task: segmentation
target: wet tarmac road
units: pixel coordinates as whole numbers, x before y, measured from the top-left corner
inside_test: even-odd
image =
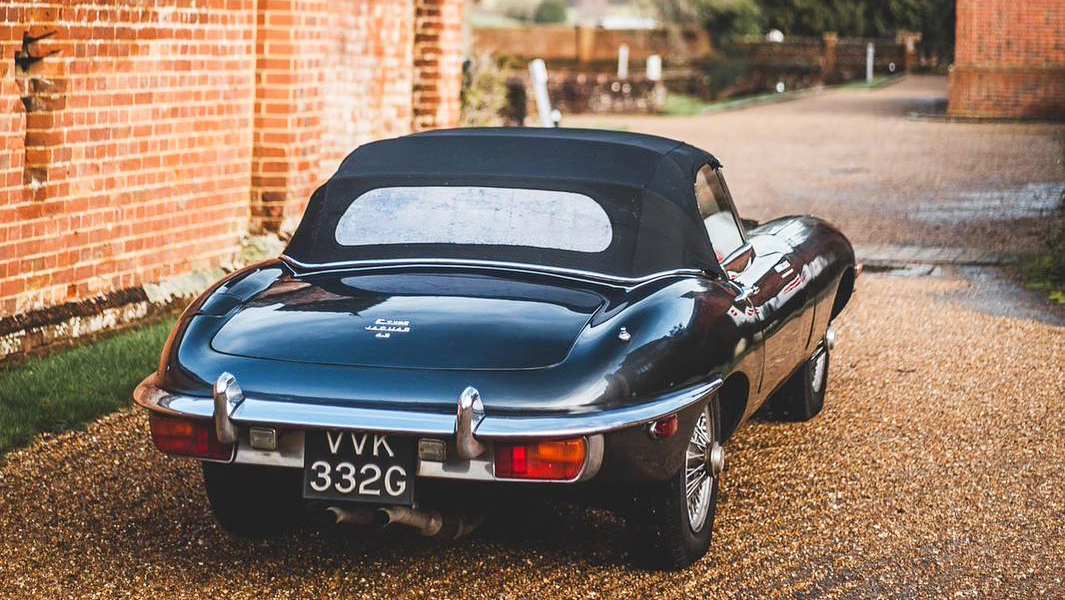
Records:
[[[79,432],[43,437],[29,448],[9,454],[0,469],[0,599],[47,598],[976,598],[1065,598],[1065,328],[1040,320],[984,311],[987,291],[962,271],[941,270],[923,277],[863,276],[854,301],[838,322],[841,343],[833,354],[825,412],[809,423],[749,422],[728,445],[729,458],[711,552],[684,573],[652,573],[630,566],[622,521],[607,513],[562,505],[516,507],[510,518],[488,522],[472,536],[453,544],[428,541],[408,532],[308,527],[271,541],[240,541],[220,532],[209,514],[195,463],[161,456],[150,447],[145,416],[135,411],[110,416]]]

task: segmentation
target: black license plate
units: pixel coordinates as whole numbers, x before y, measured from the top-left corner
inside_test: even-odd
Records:
[[[303,497],[310,499],[351,501],[385,504],[413,505],[413,488],[416,471],[415,452],[415,438],[376,433],[352,431],[307,431],[305,435]]]

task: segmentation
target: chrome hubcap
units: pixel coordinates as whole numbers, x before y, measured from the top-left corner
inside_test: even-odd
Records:
[[[827,360],[827,350],[823,350],[818,353],[814,360],[813,369],[812,388],[815,393],[819,393],[820,392],[824,382],[825,369]]]
[[[719,443],[715,442],[713,445],[710,456],[710,465],[713,476],[718,476],[724,470],[725,460],[724,448]]]
[[[720,473],[724,466],[724,448],[713,439],[713,431],[708,413],[704,409],[696,424],[685,453],[685,490],[688,516],[691,529],[696,532],[700,531],[705,523],[709,510],[713,481]]]

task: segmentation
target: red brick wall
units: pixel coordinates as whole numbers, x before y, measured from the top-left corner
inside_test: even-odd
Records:
[[[416,18],[414,49],[415,62],[413,96],[414,130],[423,130],[457,125],[459,121],[463,55],[463,5],[461,1],[449,0],[414,0]]]
[[[1065,3],[1060,0],[958,0],[955,60],[949,83],[949,112],[961,116],[1024,118],[1029,117],[1065,118]]]
[[[474,51],[510,55],[525,58],[542,58],[550,63],[554,61],[616,61],[621,43],[629,45],[630,53],[630,71],[643,69],[643,61],[652,54],[662,55],[666,61],[684,62],[703,58],[712,51],[710,38],[704,29],[692,28],[677,32],[661,29],[612,30],[584,27],[534,25],[521,28],[480,28],[473,32]]]
[[[21,45],[21,34],[5,24],[8,17],[0,19],[0,53],[4,58],[0,63],[0,298],[7,298],[6,302],[0,304],[0,314],[12,312],[14,308],[14,296],[25,290],[25,286],[14,281],[22,265],[9,257],[12,242],[22,237],[21,219],[19,208],[25,206],[22,201],[25,130],[25,114],[12,73],[14,62],[6,57],[13,57],[17,47]],[[0,16],[12,10],[0,7]],[[31,221],[28,228],[34,227]]]
[[[176,2],[165,7],[71,2],[15,4],[2,8],[3,67],[1,87],[4,101],[10,103],[12,90],[27,103],[24,132],[19,132],[21,114],[3,116],[6,134],[24,138],[25,162],[21,171],[15,167],[15,186],[0,196],[0,312],[7,314],[118,289],[218,263],[230,255],[247,223],[247,208],[254,24],[253,0],[230,0],[223,9],[196,8],[191,1]],[[13,65],[26,31],[35,36],[56,32],[27,49],[33,56],[56,52],[24,70]],[[18,147],[18,140],[8,139],[4,145]]]
[[[461,0],[155,0],[118,0],[104,4],[73,0],[50,3],[8,0],[0,5],[0,316],[86,298],[222,263],[235,255],[240,238],[249,231],[289,231],[297,223],[308,195],[354,147],[371,139],[408,133],[413,127],[456,125],[461,74]],[[24,31],[35,36],[55,31],[55,35],[28,46],[31,56],[51,55],[23,70],[14,65]]]

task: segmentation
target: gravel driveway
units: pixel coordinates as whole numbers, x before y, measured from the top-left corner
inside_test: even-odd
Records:
[[[79,432],[43,437],[29,448],[9,454],[0,470],[0,598],[750,598],[1065,598],[1065,328],[1044,321],[988,314],[967,298],[980,296],[980,283],[949,269],[918,278],[868,274],[860,278],[856,297],[839,322],[840,344],[833,356],[825,413],[807,424],[751,422],[732,438],[712,549],[707,557],[683,573],[659,574],[633,569],[625,556],[623,523],[607,513],[564,506],[521,508],[511,522],[491,521],[470,537],[451,544],[428,541],[406,532],[309,527],[267,543],[236,540],[222,533],[209,515],[196,464],[162,456],[150,447],[145,416],[138,411],[112,415]],[[762,154],[721,153],[738,180],[732,186],[743,209],[763,190],[756,212],[826,210],[862,241],[920,241],[903,218],[914,206],[915,181],[935,181],[936,163],[927,157],[951,136],[926,135],[923,161],[911,131],[968,127],[999,140],[973,149],[972,163],[1002,164],[1027,153],[1028,175],[988,172],[988,188],[1062,177],[1060,129],[1041,125],[969,125],[905,121],[881,112],[880,104],[931,83],[919,80],[872,92],[848,92],[686,121],[712,129],[721,122],[749,123],[749,135],[766,138]],[[797,166],[758,180],[753,159],[778,164],[764,119],[783,121],[781,112],[834,114],[841,105],[858,114],[836,116],[871,121],[888,137],[881,144],[915,156],[905,168],[877,160],[861,160],[870,180],[898,186],[899,206],[872,203],[889,231],[863,226],[863,210],[843,201],[861,183],[832,186],[833,175],[809,181]],[[789,208],[790,190],[816,190],[822,184],[827,201]],[[820,152],[821,131],[810,131],[809,156]],[[981,157],[982,149],[1000,148],[1001,157]],[[662,129],[678,127],[679,120],[663,120]],[[962,243],[965,232],[940,242]],[[955,182],[965,173],[948,168]]]

